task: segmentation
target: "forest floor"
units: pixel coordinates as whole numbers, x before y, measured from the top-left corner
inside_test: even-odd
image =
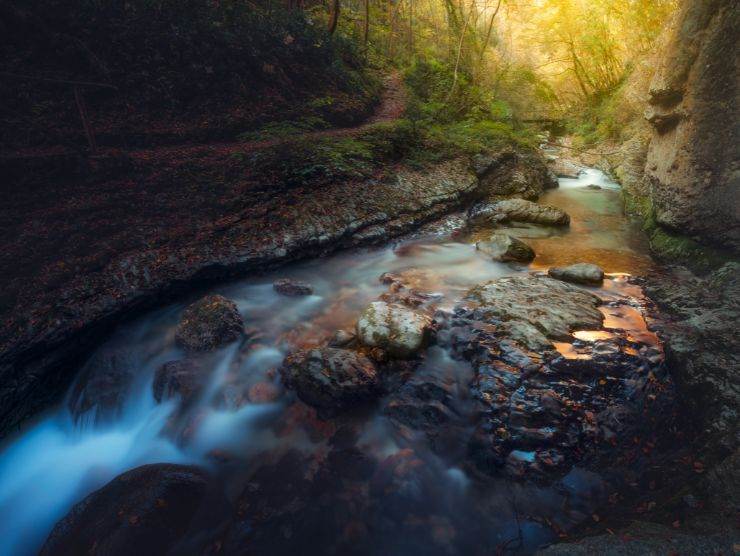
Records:
[[[398,71],[391,71],[384,79],[384,84],[381,99],[373,114],[364,121],[354,126],[333,128],[306,132],[287,136],[253,140],[249,141],[236,141],[219,143],[193,144],[187,144],[129,151],[128,153],[134,161],[169,160],[185,160],[196,157],[200,158],[212,155],[229,155],[235,153],[246,154],[258,150],[268,148],[299,139],[316,140],[332,137],[349,137],[358,134],[376,124],[394,121],[402,116],[406,107],[407,96],[403,83],[402,77]]]

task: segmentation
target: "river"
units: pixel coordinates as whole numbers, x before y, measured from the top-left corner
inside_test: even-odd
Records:
[[[37,552],[55,523],[79,500],[126,470],[146,463],[167,462],[203,465],[217,473],[223,456],[255,465],[265,453],[293,449],[316,459],[325,455],[328,442],[319,425],[299,423],[312,421],[282,388],[276,369],[290,349],[325,343],[337,329],[350,328],[361,309],[388,289],[378,278],[383,272],[404,273],[417,289],[435,293],[435,307],[449,310],[471,286],[491,279],[583,260],[601,265],[610,277],[597,292],[607,297],[616,293],[636,300],[623,311],[607,313],[607,325],[623,327],[634,336],[656,343],[640,313],[640,291],[627,277],[650,272],[652,265],[642,232],[622,214],[619,187],[598,170],[589,169],[577,179],[560,179],[560,188],[548,191],[538,202],[564,208],[571,216],[571,226],[565,230],[525,224],[507,230],[532,246],[538,256],[529,268],[492,261],[476,250],[474,242],[487,231],[463,232],[455,215],[384,247],[349,251],[211,288],[236,302],[247,326],[259,332],[259,340],[246,352],[233,344],[209,356],[210,384],[184,419],[174,400],[158,404],[151,393],[154,373],[162,363],[184,357],[174,341],[174,328],[189,299],[121,325],[92,358],[88,368],[106,360],[134,377],[121,395],[120,409],[112,416],[89,411],[76,419],[69,410],[76,385],[62,404],[26,424],[0,450],[0,536],[5,554],[20,555]],[[482,482],[469,474],[452,448],[448,454],[429,449],[424,439],[398,433],[379,410],[353,418],[356,445],[382,465],[392,465],[403,489],[415,491],[399,502],[392,489],[378,496],[392,524],[376,529],[369,547],[376,554],[407,553],[431,543],[431,552],[450,553],[477,545],[527,553],[583,522],[606,500],[610,488],[597,471],[575,465],[561,478],[548,484],[498,477]],[[440,347],[431,347],[416,374],[439,376],[463,394],[472,378],[471,366]],[[267,383],[282,395],[270,403],[240,403],[229,396],[236,384],[242,390]],[[284,276],[312,283],[314,295],[293,298],[276,294],[271,283]],[[397,463],[411,451],[416,462],[399,471]],[[557,347],[566,355],[571,347],[563,343]],[[465,411],[465,395],[461,394],[461,411]]]

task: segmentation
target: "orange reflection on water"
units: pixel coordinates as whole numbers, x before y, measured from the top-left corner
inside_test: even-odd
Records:
[[[614,338],[616,336],[614,333],[604,330],[598,330],[594,331],[590,330],[581,330],[573,333],[573,336],[578,339],[589,342],[593,342],[598,340],[602,340]]]
[[[604,328],[624,329],[627,333],[627,340],[654,346],[660,345],[660,342],[656,334],[648,329],[647,325],[641,313],[636,309],[628,305],[621,305],[617,307],[601,307],[600,310],[605,315]]]

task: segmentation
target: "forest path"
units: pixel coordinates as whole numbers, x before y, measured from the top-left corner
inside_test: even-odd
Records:
[[[312,131],[288,136],[260,140],[219,143],[180,145],[128,151],[128,155],[135,160],[145,162],[150,160],[200,158],[212,155],[228,155],[234,153],[245,153],[275,146],[299,139],[320,139],[330,137],[347,137],[355,135],[378,123],[390,122],[400,118],[406,108],[407,96],[402,77],[398,71],[394,70],[385,76],[383,90],[379,104],[373,114],[363,122],[354,126]]]

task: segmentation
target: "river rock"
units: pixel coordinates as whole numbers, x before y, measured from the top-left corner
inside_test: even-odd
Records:
[[[474,157],[472,163],[473,169],[480,182],[481,187],[488,196],[511,196],[534,200],[538,198],[545,190],[558,187],[557,179],[553,177],[544,160],[538,153],[518,151],[511,149],[505,149],[498,152],[481,154]]]
[[[570,161],[560,158],[558,158],[548,163],[556,176],[562,178],[577,179],[583,171],[581,167]]]
[[[186,308],[176,330],[176,342],[186,350],[194,352],[205,351],[210,351],[236,340],[244,333],[244,323],[235,303],[220,295],[208,295]]]
[[[306,282],[287,278],[276,280],[273,284],[273,289],[279,294],[287,296],[301,296],[312,295],[314,291],[312,285]]]
[[[581,289],[550,278],[531,275],[501,278],[472,288],[463,300],[463,304],[474,313],[479,320],[496,323],[508,335],[529,349],[534,351],[552,349],[551,340],[566,341],[572,339],[571,332],[580,329],[599,329],[605,316],[597,309],[601,302],[600,298]]]
[[[116,416],[120,410],[133,378],[133,370],[135,366],[135,361],[131,354],[125,349],[104,349],[95,353],[82,369],[80,377],[74,387],[69,400],[69,409],[75,419],[79,419],[84,415],[92,415],[95,421]]]
[[[189,403],[201,390],[205,383],[204,370],[198,361],[191,359],[183,359],[165,363],[157,369],[153,384],[153,393],[155,400],[159,402],[177,396],[181,397],[183,403]]]
[[[655,357],[657,346],[639,343],[625,331],[614,331],[603,339],[588,341],[576,340],[571,335],[574,330],[601,329],[603,320],[599,298],[581,288],[540,275],[501,278],[472,288],[451,313],[436,316],[439,328],[437,341],[470,362],[474,375],[469,381],[474,407],[470,414],[474,429],[467,437],[467,453],[471,464],[485,474],[546,481],[561,476],[586,453],[610,459],[609,450],[623,453],[632,438],[655,428],[657,419],[665,413],[672,400],[669,378],[662,368],[662,357]],[[462,435],[454,420],[446,422],[436,417],[435,435],[446,436],[445,430]],[[406,419],[406,425],[425,431],[411,419]],[[556,342],[572,342],[570,350]]]
[[[469,212],[469,221],[474,224],[487,223],[497,223],[511,221],[524,222],[547,225],[564,226],[569,225],[570,221],[569,215],[560,209],[551,206],[541,205],[522,199],[508,199],[503,201],[478,203]]]
[[[170,464],[153,464],[142,466],[122,474],[78,503],[53,529],[40,552],[44,556],[63,554],[103,554],[113,556],[126,556],[134,554],[166,554],[186,532],[191,521],[204,500],[207,484],[207,475],[198,467]]]
[[[476,249],[492,257],[493,260],[504,262],[530,262],[535,258],[535,254],[531,247],[524,242],[507,234],[495,233],[486,241],[476,243]]]
[[[348,409],[373,399],[379,395],[379,378],[374,364],[370,359],[354,351],[332,348],[320,348],[297,351],[286,357],[280,370],[285,385],[295,390],[299,398],[304,402],[326,412],[334,412]]]
[[[417,354],[425,345],[430,336],[432,321],[431,317],[402,305],[377,301],[372,303],[363,311],[358,320],[356,328],[358,338],[361,344],[370,347],[378,347],[388,352],[390,356],[398,358],[409,358]]]
[[[579,263],[563,267],[556,267],[548,269],[548,275],[555,279],[579,284],[590,285],[599,285],[603,282],[604,272],[599,266],[588,263]]]

